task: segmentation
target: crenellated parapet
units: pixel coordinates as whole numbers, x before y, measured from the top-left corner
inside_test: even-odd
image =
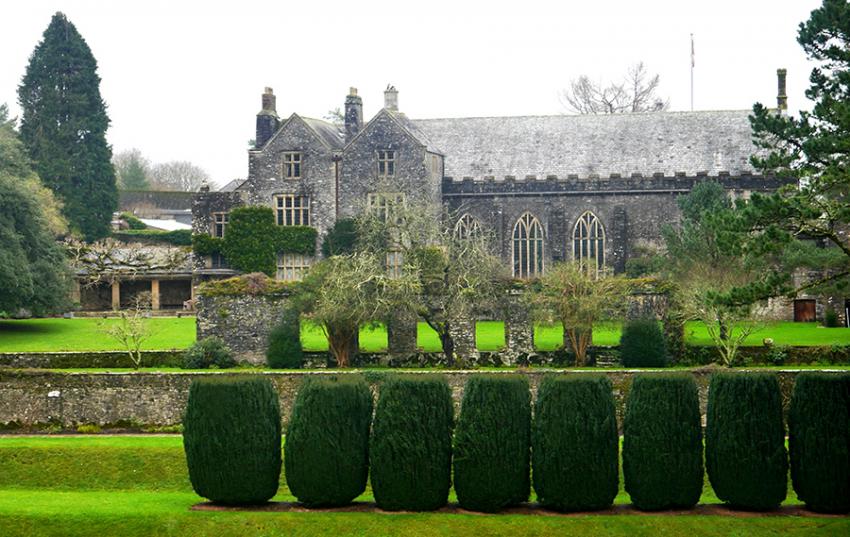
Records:
[[[583,176],[576,174],[561,175],[489,176],[456,178],[444,177],[442,184],[442,196],[455,197],[491,195],[520,196],[559,195],[684,193],[689,192],[698,182],[715,181],[732,191],[769,192],[789,184],[796,184],[797,179],[744,172],[734,174],[722,171],[712,176],[707,171],[690,174],[678,171],[672,175],[658,173],[651,175],[636,173],[626,176],[615,172],[605,177],[594,173]]]

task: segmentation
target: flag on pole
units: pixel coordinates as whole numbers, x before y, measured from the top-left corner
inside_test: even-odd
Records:
[[[693,34],[690,34],[691,40],[691,67],[695,67],[695,60],[694,43]]]

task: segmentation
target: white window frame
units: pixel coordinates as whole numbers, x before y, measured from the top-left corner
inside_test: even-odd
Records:
[[[597,278],[604,269],[605,263],[606,236],[604,227],[601,221],[593,212],[588,210],[583,213],[577,220],[573,229],[573,258],[577,261],[584,265],[587,259],[593,259],[596,265],[596,272]]]
[[[542,276],[545,268],[545,235],[540,221],[530,213],[526,212],[516,221],[512,234],[512,273],[514,278],[528,279]]]
[[[299,254],[288,254],[284,253],[277,256],[277,264],[276,279],[284,281],[300,281],[304,278],[312,263],[312,257],[307,255]]]
[[[477,240],[481,238],[483,234],[479,220],[468,213],[464,213],[457,221],[454,228],[454,235],[457,240]]]
[[[212,231],[211,236],[218,238],[223,238],[226,231],[226,228],[229,222],[229,212],[212,212]]]
[[[377,158],[377,175],[380,177],[391,177],[395,176],[395,172],[397,159],[397,152],[394,150],[388,150],[378,150],[376,154]]]

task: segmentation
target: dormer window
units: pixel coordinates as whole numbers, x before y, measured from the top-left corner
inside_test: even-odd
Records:
[[[389,177],[394,176],[396,152],[391,150],[380,150],[377,152],[378,164],[378,175],[381,177]]]
[[[282,155],[282,168],[281,173],[284,179],[301,179],[301,160],[302,156],[301,152],[284,152]]]

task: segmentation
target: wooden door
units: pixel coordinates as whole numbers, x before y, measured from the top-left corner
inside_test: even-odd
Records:
[[[812,322],[816,321],[816,300],[811,299],[794,300],[794,322]]]

